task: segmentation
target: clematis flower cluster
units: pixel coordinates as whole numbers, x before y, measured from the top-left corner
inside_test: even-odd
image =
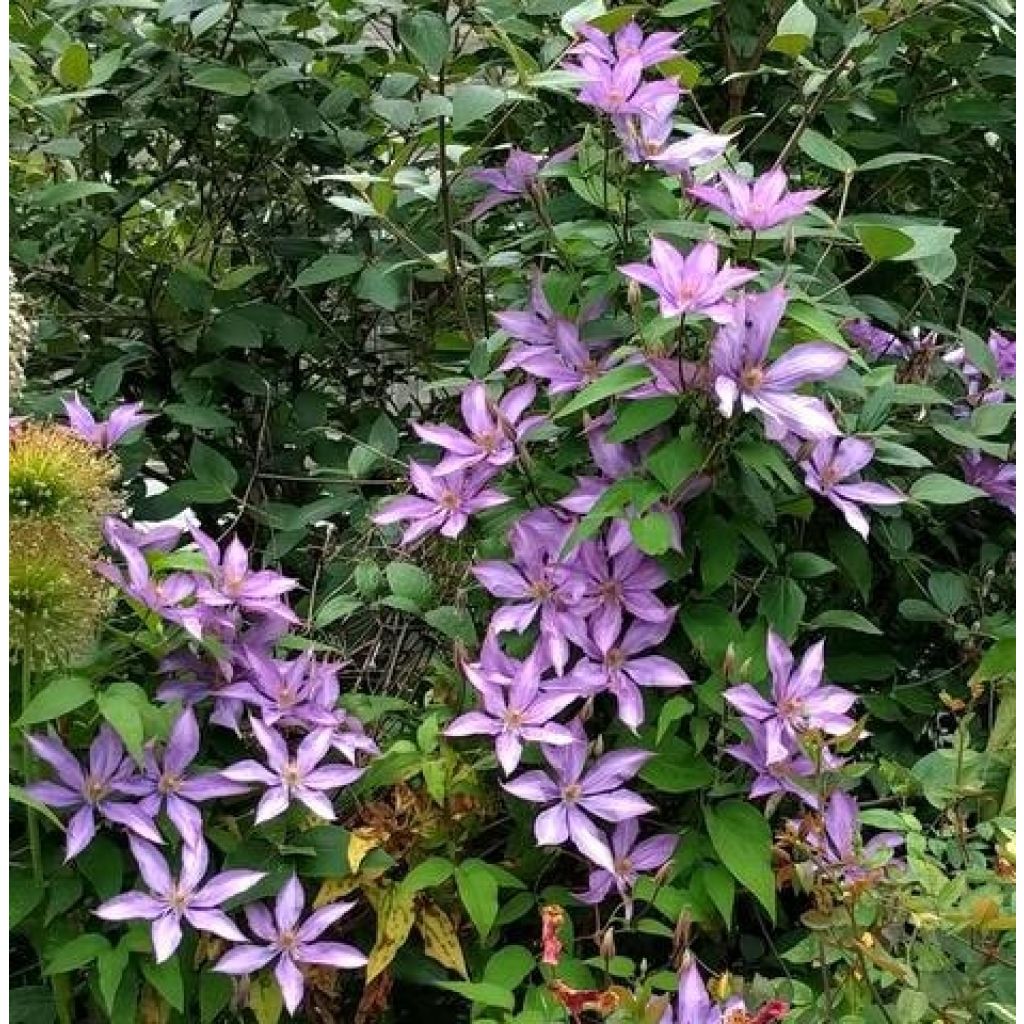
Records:
[[[296,806],[320,819],[333,820],[337,796],[359,778],[378,748],[357,719],[340,707],[339,665],[318,660],[311,652],[279,657],[279,644],[299,620],[285,599],[297,582],[274,571],[258,568],[238,537],[222,545],[193,525],[186,531],[166,525],[145,531],[113,518],[104,529],[113,558],[97,567],[152,629],[177,639],[163,665],[157,700],[181,705],[165,743],[149,742],[138,764],[109,725],[101,727],[83,764],[55,734],[27,737],[31,751],[52,769],[54,778],[31,783],[27,791],[37,800],[69,816],[65,857],[74,858],[87,848],[101,827],[125,835],[145,887],[106,900],[95,912],[106,921],[149,921],[155,958],[159,963],[175,953],[187,927],[239,944],[214,968],[231,974],[255,971],[277,959],[274,971],[290,1013],[301,1004],[304,982],[298,965],[315,964],[345,969],[366,963],[358,950],[318,939],[352,904],[321,907],[303,927],[296,925],[304,896],[294,877],[278,897],[277,928],[269,927],[264,910],[245,907],[249,927],[268,947],[259,956],[224,907],[265,879],[265,872],[236,869],[210,873],[207,810],[225,799],[254,810],[257,824],[277,817]],[[233,731],[259,754],[230,764],[199,766],[202,729],[217,726]]]

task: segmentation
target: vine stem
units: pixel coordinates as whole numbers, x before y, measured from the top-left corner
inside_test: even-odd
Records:
[[[33,877],[37,885],[41,883],[43,877],[41,848],[38,821],[34,810],[30,807],[26,807],[26,818]],[[31,659],[27,648],[23,653],[21,669],[21,710],[23,715],[31,700],[32,694]],[[27,739],[27,728],[23,731],[22,742],[22,765],[23,783],[27,786],[31,779],[31,754]]]

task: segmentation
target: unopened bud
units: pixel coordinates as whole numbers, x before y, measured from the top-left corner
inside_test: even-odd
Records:
[[[795,232],[793,228],[789,227],[786,232],[784,239],[784,245],[783,247],[784,255],[787,260],[792,258],[796,251],[796,243]]]
[[[598,736],[593,745],[592,751],[595,758],[600,758],[604,752],[604,739],[603,734]]]
[[[643,297],[641,285],[637,280],[629,279],[627,286],[627,301],[635,316],[638,316],[642,305]]]
[[[582,706],[577,716],[579,721],[584,724],[592,718],[594,713],[594,697],[588,697]]]
[[[752,665],[752,658],[747,658],[740,664],[737,678],[742,679],[746,679],[750,677]]]
[[[654,884],[659,887],[664,884],[670,876],[674,868],[674,860],[668,859],[657,871],[654,876]]]
[[[722,673],[726,680],[730,680],[732,672],[735,667],[736,659],[735,645],[731,641],[727,647],[723,658],[722,667]]]
[[[600,942],[599,949],[600,955],[605,961],[609,961],[616,956],[616,949],[614,935],[614,931],[612,927],[608,927],[602,935]]]
[[[692,923],[688,910],[684,910],[680,915],[677,921],[674,932],[673,940],[675,949],[686,948],[689,946],[690,934]],[[684,955],[684,966],[686,962],[686,958]]]

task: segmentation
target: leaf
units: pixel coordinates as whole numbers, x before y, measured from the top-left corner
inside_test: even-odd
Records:
[[[717,806],[705,808],[705,820],[712,845],[723,864],[737,880],[753,893],[774,922],[775,918],[775,879],[772,867],[772,832],[761,812],[753,805],[736,800],[729,800]]]
[[[806,595],[800,586],[791,579],[780,577],[771,581],[762,588],[760,596],[759,611],[776,630],[788,640],[792,640],[803,616],[806,603]]]
[[[816,578],[836,571],[836,565],[828,560],[812,552],[802,551],[791,552],[787,557],[787,567],[790,574],[794,577],[800,579]]]
[[[321,257],[300,272],[294,282],[293,286],[299,288],[307,287],[353,276],[362,268],[364,261],[361,257],[353,254],[330,254]]]
[[[830,610],[821,613],[808,624],[812,629],[833,628],[845,629],[873,635],[882,635],[884,632],[863,616],[855,612],[847,610]]]
[[[442,606],[424,613],[424,620],[432,627],[451,639],[462,642],[469,646],[474,646],[477,642],[477,632],[471,614],[466,610],[451,606]]]
[[[200,974],[199,981],[200,1024],[211,1024],[229,1003],[233,993],[233,985],[232,980],[229,976],[217,974],[209,971],[205,971]]]
[[[112,1014],[118,990],[128,965],[130,957],[130,951],[123,942],[118,945],[99,954],[96,961],[98,985],[103,1003],[108,1015]]]
[[[96,702],[102,717],[111,725],[121,738],[129,752],[139,761],[142,756],[142,747],[144,736],[143,710],[149,706],[144,692],[134,684],[126,683],[114,683],[96,696]]]
[[[385,569],[385,574],[392,593],[408,601],[417,608],[422,608],[429,602],[432,592],[432,582],[430,576],[422,569],[412,564],[396,561],[388,564]]]
[[[971,417],[971,426],[974,433],[982,437],[996,436],[1003,433],[1015,416],[1015,404],[1007,402],[983,404],[977,407]]]
[[[187,83],[197,88],[235,97],[240,97],[248,95],[252,87],[251,80],[244,70],[233,67],[219,67],[210,66],[199,69]]]
[[[802,0],[796,0],[783,14],[775,30],[775,34],[769,44],[769,49],[794,57],[799,56],[812,42],[817,26],[817,17]]]
[[[726,925],[731,927],[735,894],[735,883],[732,875],[723,865],[712,865],[703,869],[700,876],[707,892]]]
[[[921,477],[911,486],[909,494],[912,499],[924,503],[944,505],[953,505],[966,503],[975,499],[987,497],[986,492],[963,481],[941,473],[930,473]]]
[[[123,861],[120,848],[108,836],[100,835],[94,839],[76,860],[76,867],[89,881],[101,901],[109,899],[122,891],[123,871]]]
[[[238,473],[233,464],[222,454],[199,440],[194,440],[189,459],[189,465],[196,478],[201,482],[223,491],[225,499],[229,498],[238,482]]]
[[[208,406],[191,405],[178,403],[171,403],[164,407],[165,414],[175,422],[198,429],[206,429],[214,431],[222,431],[233,427],[233,422],[222,413]]]
[[[230,9],[230,3],[226,0],[220,0],[220,2],[214,3],[197,14],[190,24],[190,30],[194,38],[198,38],[215,26],[224,18]]]
[[[47,952],[43,974],[48,975],[66,973],[76,970],[92,962],[102,953],[110,949],[110,943],[100,934],[82,934],[61,945],[55,950]]]
[[[356,296],[391,312],[397,311],[403,296],[404,284],[402,275],[396,271],[394,265],[376,264],[365,267],[359,276],[356,286]]]
[[[455,870],[455,866],[445,858],[437,857],[429,857],[409,871],[408,875],[400,882],[401,886],[410,892],[415,892],[440,885],[451,877]]]
[[[260,972],[253,976],[250,983],[248,1004],[254,1015],[258,1024],[277,1024],[281,1017],[284,1008],[282,995],[279,987],[270,972]]]
[[[451,96],[452,102],[452,127],[455,132],[485,117],[504,103],[506,99],[506,93],[502,90],[489,86],[476,84],[461,84],[454,89]]]
[[[498,884],[485,863],[477,859],[471,859],[460,865],[456,871],[456,885],[462,902],[481,937],[485,938],[493,925],[498,912]]]
[[[515,1007],[514,993],[500,986],[484,982],[438,982],[438,987],[456,993],[473,1002],[483,1005],[512,1011]]]
[[[90,83],[91,71],[89,53],[85,45],[79,41],[74,41],[66,47],[54,64],[54,75],[61,84],[68,88],[82,88]]]
[[[282,103],[270,94],[261,92],[253,95],[247,103],[244,112],[249,129],[259,138],[274,140],[285,139],[291,133],[292,125],[288,112]]]
[[[78,708],[92,700],[94,696],[92,684],[87,678],[79,676],[60,676],[50,682],[32,698],[15,725],[20,728],[52,720]]]
[[[665,489],[666,493],[671,494],[703,466],[705,459],[705,450],[703,444],[697,437],[694,426],[687,426],[680,431],[679,436],[654,450],[644,461],[645,467]]]
[[[77,180],[57,183],[47,187],[29,197],[29,201],[34,205],[41,208],[49,208],[80,200],[95,195],[110,194],[116,191],[112,186],[99,182]]]
[[[147,960],[142,960],[142,973],[146,979],[172,1007],[180,1012],[184,1012],[185,1004],[184,988],[179,959],[174,956],[160,963]]]
[[[397,885],[389,884],[384,890],[377,906],[377,931],[375,944],[370,953],[366,971],[366,982],[371,981],[390,965],[398,951],[406,942],[415,921],[414,894]]]
[[[523,946],[505,946],[494,953],[487,962],[483,974],[483,981],[513,990],[517,989],[532,972],[536,965],[535,956]]]
[[[462,949],[456,931],[449,917],[437,906],[429,901],[421,905],[416,917],[416,925],[421,934],[424,944],[424,952],[433,959],[466,978],[468,974]]]
[[[554,420],[562,419],[595,403],[633,389],[651,378],[650,371],[645,367],[631,364],[613,368],[589,385],[554,414]]]
[[[872,262],[880,262],[895,259],[908,253],[913,247],[913,240],[899,230],[881,225],[864,224],[855,226],[854,231],[862,246]]]
[[[444,18],[438,14],[428,11],[419,11],[399,17],[398,22],[398,34],[401,42],[423,66],[429,72],[434,75],[438,74],[448,54],[451,43],[450,29]]]
[[[659,512],[651,512],[638,518],[631,519],[629,523],[630,533],[634,542],[639,549],[646,554],[654,556],[662,554],[670,549],[673,539],[673,530],[671,521],[665,513]]]
[[[709,523],[709,529],[700,531],[698,538],[701,553],[700,568],[703,592],[709,594],[715,591],[732,577],[739,559],[739,535],[731,523],[715,518]]]
[[[9,881],[9,910],[8,929],[12,931],[39,905],[45,894],[45,890],[41,885],[37,885],[29,871],[20,871],[15,869],[10,872]]]
[[[897,151],[888,153],[865,161],[858,166],[858,174],[886,168],[892,166],[903,166],[908,163],[920,161],[935,161],[947,164],[952,162],[944,157],[930,154]]]
[[[799,139],[798,144],[801,151],[812,160],[829,168],[845,174],[854,172],[857,168],[857,164],[854,158],[845,150],[814,129],[807,129]]]
[[[672,417],[679,406],[675,399],[665,397],[630,402],[622,408],[606,435],[609,442],[622,443],[646,433]]]

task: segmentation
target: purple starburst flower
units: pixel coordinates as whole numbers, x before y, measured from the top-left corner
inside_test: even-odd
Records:
[[[861,480],[860,472],[871,460],[874,454],[874,446],[861,438],[849,437],[841,440],[827,439],[816,443],[808,459],[799,463],[805,472],[805,482],[808,488],[823,496],[841,512],[848,525],[866,540],[869,532],[869,522],[859,505],[890,506],[905,502],[906,496],[886,485]]]
[[[822,343],[809,343],[793,346],[772,363],[768,362],[769,345],[781,321],[787,302],[786,290],[780,285],[762,294],[741,294],[736,299],[733,320],[718,330],[712,346],[711,359],[711,376],[722,414],[731,418],[738,402],[745,412],[757,411],[764,417],[769,435],[777,439],[791,432],[803,438],[817,440],[838,435],[839,431],[832,417],[820,399],[795,393],[796,388],[809,382],[827,379],[842,371],[848,360],[848,354],[836,346]]]
[[[104,421],[98,421],[82,402],[76,391],[71,399],[62,399],[69,425],[73,431],[86,441],[101,448],[109,449],[119,443],[126,435],[155,418],[155,414],[141,414],[142,402],[122,404],[115,408],[108,419]]]
[[[342,969],[356,969],[367,964],[367,958],[356,948],[346,944],[318,941],[323,933],[352,909],[355,902],[340,902],[324,905],[312,913],[303,924],[299,922],[306,902],[301,884],[293,873],[276,897],[273,914],[264,903],[247,904],[244,910],[250,930],[262,942],[246,943],[228,951],[213,968],[214,972],[235,975],[250,974],[276,961],[274,973],[289,1013],[294,1014],[303,1000],[304,989],[302,966],[316,965]]]
[[[658,1024],[774,1024],[785,1017],[789,1010],[788,1004],[780,1000],[771,1000],[755,1011],[749,1010],[744,999],[739,996],[733,996],[721,1003],[712,1003],[694,957],[688,949],[683,957],[680,970],[676,1009],[674,1019],[669,1009]]]
[[[222,770],[222,776],[232,782],[257,785],[265,788],[256,810],[255,823],[259,824],[285,813],[294,797],[317,816],[334,821],[335,815],[330,799],[324,794],[351,784],[363,774],[363,769],[346,765],[321,764],[333,745],[333,731],[329,728],[314,730],[302,740],[293,757],[283,736],[256,718],[251,718],[250,722],[254,736],[266,755],[267,765],[251,759],[239,762]]]
[[[840,687],[822,684],[824,669],[824,642],[820,641],[811,646],[797,665],[790,649],[777,633],[770,631],[767,640],[767,658],[772,680],[772,700],[768,701],[749,683],[728,688],[724,693],[725,699],[745,717],[765,725],[768,763],[786,760],[798,744],[800,736],[813,729],[831,736],[840,736],[849,732],[857,723],[846,714],[857,700],[856,695]]]
[[[700,242],[685,256],[669,243],[654,237],[651,241],[651,264],[631,263],[618,267],[621,273],[653,290],[658,296],[661,316],[668,318],[681,315],[701,314],[721,323],[729,323],[733,308],[724,300],[726,293],[757,276],[757,271],[744,268],[732,268],[727,260],[719,270],[718,263],[718,247],[712,242]]]
[[[468,216],[473,221],[497,206],[527,196],[537,189],[539,176],[544,169],[566,162],[574,156],[577,148],[575,144],[546,158],[527,153],[517,148],[511,148],[503,169],[474,169],[468,172],[469,178],[490,187],[488,191],[475,205]]]
[[[848,338],[872,358],[888,357],[903,358],[908,354],[908,347],[898,336],[872,324],[869,320],[861,319],[845,322],[843,329]]]
[[[727,745],[724,749],[726,753],[753,769],[756,776],[749,790],[749,796],[754,799],[782,794],[789,794],[797,797],[812,808],[818,808],[820,800],[816,790],[816,776],[817,767],[811,759],[795,748],[788,748],[786,760],[771,760],[766,725],[754,719],[743,719],[750,739],[746,742]],[[836,769],[844,763],[825,750],[822,754],[822,767],[829,772]]]
[[[574,30],[582,41],[576,43],[569,49],[568,54],[580,57],[588,57],[600,62],[610,64],[630,58],[638,58],[644,68],[664,62],[680,55],[675,46],[682,34],[673,32],[655,32],[645,36],[642,29],[634,20],[619,28],[612,37],[595,26],[585,23],[574,26]]]
[[[547,655],[539,645],[524,661],[515,663],[515,668],[510,678],[503,673],[492,674],[471,664],[463,665],[464,673],[483,700],[483,710],[468,712],[454,719],[445,730],[445,735],[451,737],[482,735],[494,737],[496,756],[506,775],[510,774],[519,766],[524,742],[534,742],[562,746],[576,742],[574,735],[565,727],[551,720],[579,697],[574,692],[542,692],[543,674],[549,663]]]
[[[432,470],[436,478],[484,464],[499,469],[514,461],[518,453],[518,445],[546,419],[542,416],[522,417],[536,396],[536,387],[531,382],[512,389],[496,403],[491,401],[483,384],[476,380],[464,390],[461,400],[461,410],[467,434],[449,426],[414,423],[413,428],[420,438],[442,448],[448,453]]]
[[[858,805],[856,799],[848,793],[837,791],[831,795],[826,806],[822,826],[808,834],[807,841],[817,857],[819,870],[848,884],[877,878],[881,869],[890,859],[892,851],[903,845],[903,837],[895,833],[882,832],[862,844],[858,822]]]
[[[182,940],[182,920],[201,931],[209,932],[229,941],[244,941],[245,937],[220,908],[226,902],[251,888],[267,876],[264,871],[230,870],[214,875],[203,883],[209,864],[209,855],[205,843],[182,846],[182,870],[177,880],[172,876],[166,861],[151,844],[130,836],[132,851],[149,892],[133,891],[115,897],[102,904],[95,912],[98,917],[109,921],[150,920],[154,957],[157,963],[170,959]]]
[[[540,845],[560,845],[569,840],[586,858],[612,872],[615,868],[613,855],[591,815],[602,820],[615,823],[638,817],[654,809],[652,805],[635,793],[621,787],[654,755],[644,750],[620,750],[600,756],[586,771],[587,742],[577,721],[570,726],[579,741],[563,747],[542,746],[541,750],[554,773],[553,777],[540,770],[528,771],[502,785],[509,793],[528,802],[550,805],[535,818],[534,836]]]
[[[679,90],[675,82],[667,79],[651,82],[643,82],[644,58],[637,54],[610,64],[584,53],[576,63],[564,65],[581,76],[583,83],[577,98],[580,102],[608,115],[653,114],[669,95],[677,98]]]
[[[468,524],[471,515],[507,503],[510,497],[485,486],[494,476],[494,469],[483,466],[438,477],[432,468],[413,461],[409,467],[410,481],[422,497],[408,496],[392,498],[371,518],[378,525],[400,522],[408,523],[402,538],[402,545],[409,545],[429,533],[436,530],[446,537],[453,538],[462,533]]]
[[[140,780],[133,761],[125,752],[122,742],[112,728],[104,724],[100,729],[89,750],[86,770],[53,733],[48,736],[27,736],[26,741],[34,754],[55,769],[56,781],[32,782],[25,788],[29,795],[47,806],[73,812],[67,826],[66,861],[75,857],[90,844],[97,831],[96,816],[120,825],[158,844],[163,840],[152,819],[138,806],[123,800],[141,795],[147,787]]]
[[[582,628],[575,624],[570,635],[585,655],[571,670],[568,683],[592,694],[607,692],[615,696],[619,718],[626,726],[635,732],[644,719],[644,704],[640,686],[674,689],[692,684],[690,678],[676,663],[665,657],[657,655],[639,655],[663,642],[671,630],[676,609],[671,609],[668,617],[659,622],[634,621],[620,636],[619,631],[610,629],[612,622]]]
[[[612,832],[610,845],[613,858],[612,870],[602,867],[590,873],[587,891],[576,896],[581,902],[593,905],[602,903],[614,886],[625,903],[627,921],[632,917],[632,905],[631,892],[641,872],[655,871],[663,866],[672,856],[679,841],[678,836],[665,834],[639,841],[639,823],[636,817],[617,824]]]
[[[198,754],[200,743],[199,727],[194,712],[188,707],[179,716],[171,730],[166,747],[160,752],[151,744],[145,752],[143,773],[140,780],[139,807],[151,819],[155,819],[163,808],[185,842],[194,846],[202,842],[202,817],[195,804],[206,800],[245,793],[247,787],[226,780],[216,773],[189,776],[185,773]]]
[[[722,211],[738,225],[752,231],[764,231],[803,214],[812,203],[823,194],[825,190],[813,189],[787,193],[787,176],[781,168],[774,169],[750,181],[726,170],[719,171],[719,178],[723,188],[705,185],[692,186],[688,191],[691,196]]]
[[[1015,514],[1015,494],[1016,468],[1014,463],[1005,462],[994,457],[971,451],[961,459],[965,481],[988,494],[991,498],[1010,512]]]

